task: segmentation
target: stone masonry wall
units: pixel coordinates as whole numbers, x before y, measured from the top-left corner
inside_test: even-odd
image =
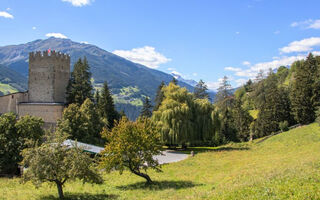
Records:
[[[18,106],[18,115],[21,116],[30,115],[38,117],[41,117],[46,124],[56,124],[57,120],[60,119],[61,119],[64,107],[64,105],[63,104],[59,104],[33,103],[20,103]]]
[[[28,101],[28,93],[26,92],[17,92],[19,93],[15,93],[3,96],[0,96],[0,114],[6,113],[9,112],[13,112],[17,114],[18,113],[17,109],[17,103],[21,102],[25,102]]]
[[[65,102],[65,97],[66,89],[70,75],[70,57],[67,55],[59,53],[52,51],[50,54],[46,51],[43,52],[29,53],[29,78],[28,82],[29,90],[29,102],[34,102],[49,103],[57,102],[61,103]]]

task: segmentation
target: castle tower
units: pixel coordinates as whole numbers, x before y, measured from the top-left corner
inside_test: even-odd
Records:
[[[29,55],[29,72],[28,87],[29,103],[65,103],[66,89],[70,76],[70,56],[65,54],[60,53],[53,51],[49,54],[48,51],[41,52],[35,52],[37,53],[31,52]]]

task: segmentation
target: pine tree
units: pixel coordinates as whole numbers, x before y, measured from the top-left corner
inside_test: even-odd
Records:
[[[96,105],[97,105],[100,100],[100,94],[99,89],[97,89],[94,97],[94,101]]]
[[[172,83],[176,85],[178,84],[178,80],[174,77],[173,77],[170,83]]]
[[[237,131],[237,138],[241,141],[248,141],[250,136],[250,125],[253,120],[248,111],[243,109],[242,107],[242,103],[240,99],[236,99],[234,106],[233,113],[234,125]]]
[[[162,89],[165,85],[166,84],[162,81],[160,85],[158,87],[155,99],[155,106],[153,107],[153,111],[154,111],[158,110],[159,106],[160,106],[162,101],[163,101],[164,97],[164,93],[163,93]]]
[[[297,122],[303,124],[307,124],[312,122],[316,119],[315,113],[316,107],[319,103],[319,74],[318,65],[314,56],[310,53],[305,61],[298,61],[295,63],[296,67],[296,72],[294,76],[295,80],[293,81],[292,90],[290,91],[290,95],[292,104],[292,108],[295,118]]]
[[[288,94],[284,88],[278,87],[278,77],[270,70],[268,77],[264,81],[264,90],[263,94],[265,99],[264,103],[260,105],[257,121],[256,127],[257,131],[256,132],[258,136],[263,136],[268,135],[279,130],[279,123],[285,121],[285,120],[289,121],[291,117],[290,112],[290,104]]]
[[[143,106],[141,110],[140,115],[142,117],[146,117],[148,118],[152,116],[152,106],[150,101],[148,97],[145,97],[145,99],[143,103]]]
[[[119,115],[115,108],[115,107],[112,95],[109,89],[107,82],[104,82],[103,87],[101,91],[101,95],[100,100],[98,103],[98,106],[99,112],[102,118],[106,119],[108,123],[108,127],[111,129],[114,125],[114,121],[119,119]]]
[[[226,76],[224,76],[222,81],[218,89],[218,93],[216,94],[215,101],[219,108],[220,109],[230,108],[232,104],[233,100],[233,95],[231,91],[231,85],[228,80],[228,77]]]
[[[92,99],[93,96],[92,91],[93,89],[91,83],[91,78],[90,67],[87,61],[86,57],[84,57],[83,62],[80,57],[79,60],[75,63],[73,71],[67,87],[66,97],[67,103],[68,104],[77,103],[75,104],[81,105],[87,98]]]
[[[194,89],[194,95],[196,99],[209,99],[209,96],[207,92],[208,88],[206,84],[205,84],[203,80],[200,80],[197,84]]]

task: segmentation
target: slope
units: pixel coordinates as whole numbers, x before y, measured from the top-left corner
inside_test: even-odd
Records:
[[[192,148],[198,152],[195,157],[191,157],[183,161],[162,166],[163,173],[148,172],[155,182],[151,187],[144,186],[144,180],[127,172],[120,176],[117,171],[105,176],[106,181],[103,185],[95,186],[88,184],[84,185],[80,182],[69,183],[65,188],[66,195],[72,199],[101,199],[105,198],[124,199],[266,199],[320,199],[320,127],[316,123],[300,127],[269,138],[260,143],[261,139],[248,143],[241,143],[212,148]],[[31,184],[21,185],[18,178],[14,179],[0,179],[0,195],[5,199],[28,199],[32,198],[55,199],[57,196],[55,188],[45,184],[37,190]]]

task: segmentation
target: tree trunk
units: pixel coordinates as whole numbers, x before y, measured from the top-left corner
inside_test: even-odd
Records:
[[[147,183],[147,184],[151,184],[152,182],[151,177],[150,179],[149,175],[142,173],[141,172],[130,169],[133,173],[137,175],[146,179]]]
[[[64,199],[64,196],[62,187],[62,183],[58,181],[56,181],[56,183],[58,191],[59,197],[60,199]]]

